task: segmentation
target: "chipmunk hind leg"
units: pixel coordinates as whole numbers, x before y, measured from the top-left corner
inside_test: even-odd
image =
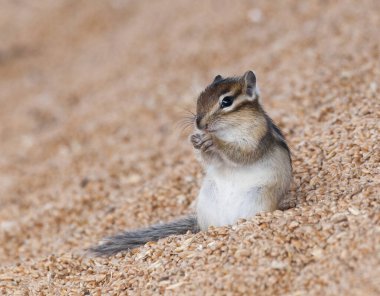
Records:
[[[265,212],[271,212],[276,210],[279,209],[278,190],[279,189],[275,186],[268,186],[261,188],[261,194],[259,202],[261,210]]]

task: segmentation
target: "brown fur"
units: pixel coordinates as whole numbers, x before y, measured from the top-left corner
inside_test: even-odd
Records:
[[[277,136],[272,126],[272,122],[263,109],[259,102],[258,95],[256,91],[256,79],[253,73],[248,72],[241,77],[229,78],[224,79],[218,76],[215,79],[200,95],[197,102],[197,125],[204,133],[197,134],[201,139],[197,145],[192,139],[194,147],[201,150],[202,155],[205,160],[225,160],[237,164],[248,164],[253,162],[264,156],[264,154],[272,150],[283,135]],[[233,105],[229,108],[220,108],[220,97],[226,94],[234,98]],[[231,135],[236,133],[236,139],[227,135],[227,139],[223,139],[214,130],[226,129]],[[251,76],[247,74],[253,75],[254,81]]]

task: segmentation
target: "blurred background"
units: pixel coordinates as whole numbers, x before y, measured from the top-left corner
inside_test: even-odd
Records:
[[[95,243],[98,239],[121,229],[136,227],[171,218],[189,212],[203,175],[194,158],[187,137],[191,129],[183,129],[181,121],[188,111],[194,111],[197,94],[219,74],[225,76],[240,75],[249,69],[256,72],[265,108],[286,134],[294,155],[295,181],[290,196],[307,217],[316,217],[309,210],[317,205],[321,208],[340,209],[337,201],[351,198],[367,185],[377,184],[374,176],[376,141],[377,130],[373,112],[378,111],[380,1],[263,1],[210,1],[142,1],[132,0],[88,1],[64,0],[46,1],[0,0],[0,265],[6,266],[59,253],[82,249]]]

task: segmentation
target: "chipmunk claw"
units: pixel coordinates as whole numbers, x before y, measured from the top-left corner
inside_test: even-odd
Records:
[[[213,142],[212,139],[206,139],[208,140],[204,141],[200,149],[205,152],[206,152],[213,146]]]
[[[190,140],[193,145],[195,149],[200,149],[203,151],[205,151],[209,149],[213,144],[213,142],[210,135],[206,134],[202,134],[198,133],[199,134],[193,134],[190,138]]]

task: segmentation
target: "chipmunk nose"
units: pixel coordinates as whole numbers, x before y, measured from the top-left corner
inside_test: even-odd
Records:
[[[198,129],[202,129],[201,124],[202,117],[201,116],[197,116],[196,119],[196,125]]]
[[[198,129],[203,130],[201,129],[206,129],[208,128],[208,124],[203,122],[202,121],[203,117],[199,116],[197,116],[196,121],[196,125]]]

